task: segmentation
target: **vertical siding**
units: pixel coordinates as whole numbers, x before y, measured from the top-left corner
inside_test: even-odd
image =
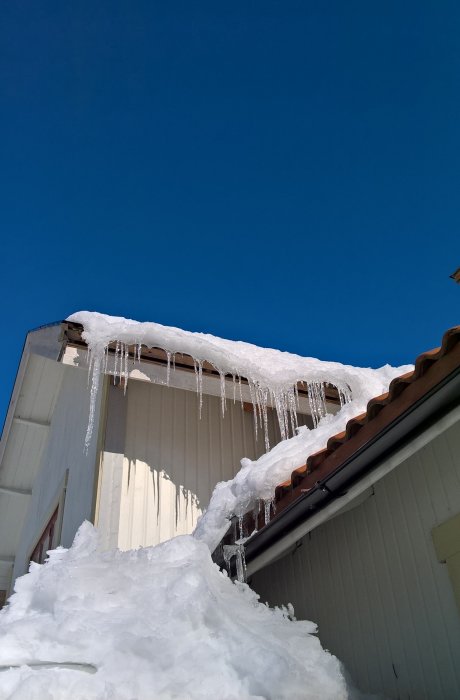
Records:
[[[319,527],[304,538],[297,549],[253,576],[250,585],[272,604],[293,603],[297,617],[314,620],[319,625],[319,636],[323,644],[343,661],[357,684],[362,690],[404,700],[453,699],[460,698],[460,618],[446,566],[437,561],[431,536],[431,529],[460,511],[460,426],[456,424],[377,483],[373,495],[356,507]]]
[[[126,439],[121,492],[119,546],[124,549],[155,544],[178,534],[190,533],[194,528],[198,517],[208,502],[212,491],[217,482],[231,478],[239,468],[239,461],[245,456],[254,459],[264,452],[263,434],[259,431],[258,440],[255,439],[253,414],[243,411],[239,402],[227,401],[226,415],[222,418],[220,398],[204,395],[201,420],[199,414],[197,395],[193,392],[133,381],[128,385],[127,396]],[[273,445],[280,439],[275,417],[270,416],[270,441]]]
[[[112,385],[108,385],[107,392],[105,436],[103,451],[103,456],[100,466],[98,496],[95,518],[100,534],[102,548],[107,549],[113,549],[118,547],[118,536],[120,524],[120,508],[125,440],[127,404],[123,391]]]

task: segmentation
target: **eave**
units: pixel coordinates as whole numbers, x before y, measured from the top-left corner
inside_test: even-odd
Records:
[[[293,472],[289,481],[277,487],[275,499],[275,515],[266,526],[261,513],[256,524],[251,515],[246,516],[245,528],[248,533],[258,528],[246,544],[246,560],[250,569],[258,568],[263,554],[276,545],[278,556],[282,549],[278,544],[283,540],[292,541],[288,534],[296,531],[308,530],[307,522],[334,501],[345,497],[354,484],[378,467],[383,461],[419,436],[438,420],[458,408],[460,401],[460,326],[446,331],[440,348],[421,355],[417,358],[413,372],[395,379],[390,386],[388,393],[370,400],[365,413],[349,421],[345,432],[331,437],[325,450],[311,456],[305,465],[300,467]],[[250,565],[259,559],[257,567]]]

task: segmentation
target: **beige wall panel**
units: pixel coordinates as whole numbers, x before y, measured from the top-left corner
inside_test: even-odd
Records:
[[[240,403],[227,400],[226,416],[222,417],[220,397],[203,395],[202,415],[200,420],[198,397],[193,392],[140,382],[130,381],[127,391],[127,408],[125,454],[122,479],[121,502],[118,507],[115,497],[109,505],[110,497],[101,495],[105,510],[103,518],[111,518],[106,509],[120,509],[119,546],[124,549],[155,544],[178,534],[189,533],[193,530],[202,508],[206,506],[216,482],[231,479],[239,468],[241,458],[245,456],[254,459],[264,452],[263,432],[259,430],[258,441],[255,440],[253,414],[242,410]],[[272,445],[280,440],[275,415],[270,412],[270,441]]]
[[[460,428],[455,425],[374,485],[374,494],[355,508],[319,527],[304,538],[296,549],[252,577],[251,584],[263,600],[275,604],[293,603],[298,618],[314,620],[318,625],[321,642],[343,661],[359,687],[367,692],[382,692],[388,697],[403,700],[454,699],[460,696],[460,619],[446,565],[438,562],[431,535],[432,528],[460,511]]]

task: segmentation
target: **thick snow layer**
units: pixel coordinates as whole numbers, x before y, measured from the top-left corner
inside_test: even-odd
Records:
[[[97,531],[88,523],[83,523],[70,550],[60,548],[49,553],[49,561],[44,565],[32,564],[29,574],[19,579],[9,605],[0,612],[0,699],[5,700],[180,700],[311,699],[338,700],[349,697],[338,660],[322,648],[314,634],[315,624],[291,620],[292,610],[269,609],[246,584],[234,583],[212,563],[209,548],[190,536],[181,536],[155,547],[126,552],[99,552]]]
[[[301,381],[314,382],[330,382],[346,391],[350,388],[355,398],[359,398],[364,382],[374,395],[378,394],[381,383],[381,376],[386,374],[387,367],[379,370],[357,368],[334,362],[329,362],[272,349],[259,347],[249,343],[218,338],[209,334],[192,332],[151,322],[139,322],[119,317],[114,317],[94,312],[82,311],[69,316],[67,320],[84,325],[83,337],[93,354],[102,351],[112,342],[117,341],[126,345],[153,347],[161,348],[173,355],[178,353],[187,354],[196,360],[207,361],[222,373],[244,377],[274,390],[287,388]]]
[[[67,320],[83,324],[83,335],[92,355],[92,378],[90,418],[87,440],[91,439],[95,397],[98,389],[99,375],[104,369],[104,356],[110,342],[117,342],[118,373],[128,379],[128,346],[159,347],[166,351],[169,364],[175,353],[185,353],[194,358],[198,393],[201,394],[201,371],[203,361],[209,361],[222,376],[226,374],[246,378],[250,386],[256,420],[258,414],[262,425],[266,422],[267,404],[270,399],[276,407],[283,439],[296,432],[296,390],[299,382],[304,382],[307,387],[315,429],[301,427],[293,437],[284,440],[256,461],[242,460],[241,469],[233,480],[217,484],[208,507],[197,525],[195,537],[206,542],[212,552],[225,534],[232,516],[241,516],[263,500],[268,518],[276,486],[290,478],[292,471],[306,462],[308,456],[325,447],[330,436],[344,430],[349,419],[365,411],[368,400],[387,391],[390,381],[397,376],[413,369],[410,365],[397,368],[387,365],[379,369],[359,368],[259,347],[244,342],[221,339],[208,334],[194,333],[153,323],[143,323],[93,312],[83,311],[72,315]],[[334,385],[338,389],[342,405],[341,410],[334,416],[326,412],[324,384]],[[225,401],[225,382],[221,382],[223,405]]]
[[[222,409],[225,410],[225,375],[233,375],[234,383],[243,376],[248,381],[256,416],[259,415],[262,426],[266,426],[267,406],[270,401],[276,408],[283,440],[296,431],[297,385],[303,382],[307,389],[312,416],[316,425],[326,414],[325,384],[336,386],[342,405],[352,400],[362,405],[386,389],[391,379],[409,368],[400,368],[396,370],[388,365],[379,369],[360,368],[260,347],[245,342],[222,339],[209,334],[195,333],[155,323],[143,323],[119,317],[114,317],[94,312],[82,311],[69,316],[67,320],[83,324],[83,337],[90,349],[92,380],[88,430],[86,444],[91,440],[96,396],[98,391],[100,375],[106,363],[106,352],[110,343],[116,342],[115,372],[128,381],[130,364],[140,356],[141,346],[162,348],[168,357],[168,377],[175,354],[187,354],[194,359],[197,378],[197,388],[201,402],[202,380],[202,366],[204,361],[211,363],[221,376]],[[129,346],[137,347],[135,356],[129,354]]]

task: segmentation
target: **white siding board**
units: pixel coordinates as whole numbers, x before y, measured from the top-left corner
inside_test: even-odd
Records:
[[[437,561],[431,536],[432,528],[460,511],[459,425],[454,425],[374,485],[375,494],[354,508],[320,526],[302,540],[302,546],[254,575],[250,584],[271,604],[293,603],[298,617],[317,621],[321,643],[343,660],[358,686],[367,692],[383,692],[390,698],[417,700],[436,698],[447,700],[460,697],[460,618],[446,567]]]
[[[21,388],[15,408],[15,415],[31,420],[35,420],[43,422],[49,422],[53,411],[59,386],[56,382],[56,374],[61,371],[61,367],[53,360],[35,355],[30,355],[27,370]]]
[[[13,422],[4,454],[3,467],[1,473],[0,484],[21,489],[31,489],[40,463],[41,455],[47,439],[47,429],[38,426],[18,424]]]
[[[120,504],[112,503],[109,508],[119,508],[120,530],[118,544],[123,549],[159,543],[177,534],[191,533],[203,508],[207,505],[214,486],[220,481],[229,479],[239,470],[241,457],[256,458],[265,451],[263,433],[259,429],[258,441],[254,436],[254,417],[252,413],[243,411],[239,401],[227,398],[225,417],[222,417],[220,397],[203,395],[202,414],[199,418],[199,401],[197,395],[189,391],[131,380],[127,389],[126,434]],[[280,438],[275,415],[270,411],[269,424],[271,445]],[[107,501],[110,497],[100,496]]]
[[[68,469],[68,482],[62,523],[61,542],[62,546],[70,546],[77,530],[84,519],[91,519],[94,493],[94,473],[97,449],[97,431],[102,391],[98,396],[95,419],[95,435],[86,454],[84,450],[84,440],[87,427],[89,406],[89,390],[84,373],[81,369],[65,367],[60,388],[37,475],[35,481],[16,556],[14,577],[26,572],[28,565],[28,557],[46,522],[46,518],[51,515],[50,510],[58,499],[60,486]]]

